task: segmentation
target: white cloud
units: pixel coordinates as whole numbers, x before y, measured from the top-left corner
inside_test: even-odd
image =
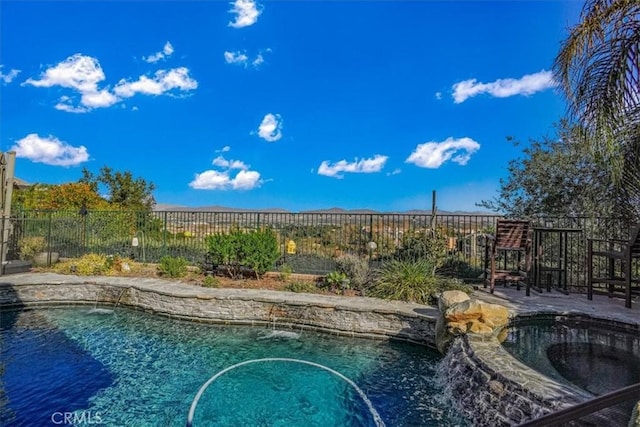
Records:
[[[261,182],[259,173],[255,171],[240,170],[234,177],[230,176],[229,171],[208,170],[196,175],[193,181],[189,185],[192,189],[215,190],[249,190],[260,186]]]
[[[262,11],[258,9],[258,4],[252,0],[236,0],[232,3],[233,7],[229,12],[230,13],[236,14],[235,19],[232,23],[231,20],[228,25],[234,28],[241,28],[253,25],[257,22],[258,18]]]
[[[326,176],[333,177],[340,179],[344,177],[343,172],[358,173],[372,173],[379,172],[384,166],[389,156],[380,155],[376,155],[372,158],[358,160],[356,157],[355,161],[350,163],[345,160],[341,160],[332,165],[326,160],[321,163],[318,169],[318,174]]]
[[[198,174],[196,174],[194,180],[188,184],[190,187],[196,189],[206,189],[210,190],[223,189],[228,189],[230,185],[230,179],[227,171],[223,172],[214,170],[208,170]]]
[[[254,59],[251,59],[245,52],[237,51],[233,52],[229,51],[224,51],[224,58],[226,63],[231,64],[240,65],[246,68],[250,65],[257,68],[265,62],[263,51],[256,55]],[[264,52],[269,52],[272,50],[267,48]]]
[[[267,113],[258,127],[258,135],[262,138],[269,142],[274,142],[279,140],[282,136],[282,125],[283,127],[281,116],[278,114]]]
[[[75,113],[85,113],[97,108],[107,108],[138,93],[149,95],[160,95],[174,90],[186,92],[197,88],[198,82],[189,76],[189,70],[183,67],[166,70],[158,70],[153,77],[142,76],[136,81],[121,79],[112,92],[108,87],[100,89],[98,84],[105,80],[105,75],[97,59],[92,57],[79,54],[75,54],[56,65],[45,70],[38,79],[29,78],[21,85],[30,85],[36,87],[46,87],[59,86],[77,91],[80,99],[70,97],[66,95],[61,97],[55,106],[58,110]],[[163,50],[167,55],[173,52],[173,48],[168,41]]]
[[[480,148],[480,144],[472,139],[467,137],[456,139],[449,137],[445,141],[439,142],[432,141],[427,143],[419,144],[416,148],[406,160],[406,163],[412,163],[420,167],[438,169],[441,165],[450,160],[461,165],[466,165],[472,155]]]
[[[22,84],[38,87],[46,87],[59,86],[75,90],[81,95],[79,105],[74,105],[74,100],[68,96],[61,97],[55,108],[62,111],[77,113],[87,112],[94,108],[101,108],[108,107],[120,101],[118,97],[114,95],[107,89],[99,89],[97,84],[105,80],[105,76],[98,59],[80,54],[75,54],[56,65],[45,70],[38,79],[29,78]]]
[[[90,157],[85,146],[74,147],[52,136],[42,138],[34,132],[19,140],[10,150],[15,151],[18,158],[26,158],[34,162],[57,166],[74,166],[87,161]]]
[[[196,175],[193,181],[189,183],[190,187],[195,189],[214,190],[249,190],[258,187],[263,183],[259,172],[249,170],[250,166],[239,160],[228,160],[221,156],[217,156],[211,163],[222,170],[207,170]],[[233,177],[232,170],[239,170]],[[228,146],[221,151],[230,151]]]
[[[257,67],[264,63],[264,58],[262,54],[258,54],[254,60],[252,61],[252,65],[255,67]]]
[[[392,171],[393,172],[389,172],[385,175],[389,176],[396,175],[401,173],[401,169],[397,168]]]
[[[163,59],[170,57],[174,51],[172,44],[168,40],[164,46],[162,51],[157,52],[147,57],[143,57],[143,61],[144,60],[149,63],[155,63]]]
[[[47,69],[44,73],[42,73],[39,80],[35,80],[31,78],[27,79],[22,85],[31,85],[37,87],[46,87],[59,86],[74,89],[81,93],[97,92],[97,84],[105,79],[105,75],[97,59],[92,57],[83,55],[78,53],[69,57],[55,66]]]
[[[90,108],[95,108],[108,107],[120,101],[121,100],[106,89],[98,92],[91,92],[83,93],[81,99],[81,103],[86,106]]]
[[[225,146],[220,149],[214,151],[217,153],[222,152],[224,152],[222,153],[227,152],[231,150],[231,147],[229,146]]]
[[[21,71],[22,70],[12,69],[6,74],[5,75],[2,71],[3,65],[0,65],[0,80],[4,81],[3,82],[3,83],[8,84],[12,82],[15,77],[21,72]]]
[[[231,64],[237,64],[246,66],[249,59],[247,55],[243,53],[238,51],[234,52],[225,51],[224,56],[226,63]]]
[[[503,79],[499,79],[490,83],[478,83],[476,79],[472,79],[459,82],[453,85],[453,97],[455,103],[461,103],[469,98],[480,94],[487,93],[495,97],[503,98],[518,95],[530,95],[534,93],[555,87],[552,72],[543,70],[537,73],[526,75],[518,79],[509,78]]]
[[[212,162],[213,165],[221,168],[246,170],[250,168],[243,162],[239,160],[228,160],[221,156],[217,156]]]
[[[435,97],[437,100],[441,100],[442,98],[442,94],[441,92],[437,92],[435,93]]]
[[[189,76],[189,70],[183,67],[167,70],[158,70],[152,78],[143,75],[136,81],[128,81],[122,78],[115,87],[114,92],[119,96],[125,98],[131,97],[138,93],[149,95],[160,95],[175,89],[182,91],[195,90],[198,86],[198,82]]]
[[[85,113],[91,110],[88,110],[90,109],[80,106],[76,106],[72,105],[70,101],[65,101],[61,99],[54,107],[56,109],[62,111],[73,113]]]
[[[248,190],[260,185],[260,175],[258,172],[254,171],[241,170],[233,179],[231,183],[233,189],[242,190]]]

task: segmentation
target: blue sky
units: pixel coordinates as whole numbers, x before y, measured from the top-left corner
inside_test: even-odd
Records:
[[[83,166],[96,173],[104,165],[142,177],[158,186],[154,194],[158,203],[188,206],[220,205],[243,208],[280,207],[294,211],[335,207],[399,211],[431,208],[431,190],[437,191],[440,210],[477,210],[475,203],[495,196],[509,160],[519,156],[522,148],[506,143],[506,135],[523,141],[553,134],[552,124],[564,114],[566,104],[554,88],[549,68],[569,27],[577,22],[582,2],[576,1],[405,1],[239,1],[216,1],[0,2],[0,149],[17,151],[16,175],[30,182],[61,183],[79,180]]]

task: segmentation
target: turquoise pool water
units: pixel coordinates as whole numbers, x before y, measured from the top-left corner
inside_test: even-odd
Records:
[[[91,312],[89,308],[74,308],[2,312],[0,375],[0,425],[23,426],[72,425],[143,426],[184,426],[191,403],[201,386],[216,373],[239,362],[262,358],[295,358],[317,363],[339,372],[354,382],[366,395],[387,426],[453,426],[467,424],[453,410],[436,378],[439,354],[426,348],[409,344],[339,337],[299,330],[209,325],[172,320],[150,314],[119,308],[114,312]],[[365,402],[349,384],[329,372],[312,366],[279,361],[245,365],[224,374],[205,390],[195,410],[193,426],[374,426],[373,417]]]

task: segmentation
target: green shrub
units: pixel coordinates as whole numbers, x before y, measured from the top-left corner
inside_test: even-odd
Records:
[[[485,271],[479,267],[475,267],[470,264],[460,256],[453,255],[446,258],[442,266],[437,269],[438,274],[451,277],[466,278],[478,278]]]
[[[223,266],[231,277],[237,277],[241,275],[243,268],[248,268],[259,277],[271,268],[280,255],[279,247],[275,233],[269,228],[261,230],[251,231],[234,230],[228,233],[220,233],[208,236],[205,241],[207,246],[209,257],[214,264]]]
[[[220,286],[220,282],[218,278],[214,276],[205,276],[203,280],[202,285],[203,287],[212,288],[217,288]]]
[[[437,288],[438,289],[436,293],[431,300],[431,304],[437,303],[437,298],[442,292],[452,290],[458,290],[470,294],[474,291],[474,287],[459,280],[437,276],[440,278]]]
[[[302,282],[293,282],[286,285],[284,289],[287,291],[301,293],[314,293],[318,291],[318,289],[314,283],[301,281]]]
[[[431,305],[442,291],[452,289],[462,290],[470,293],[472,288],[454,279],[436,276],[433,272],[433,264],[427,260],[409,261],[392,260],[383,265],[374,284],[369,291],[369,295],[386,299],[399,300]]]
[[[46,250],[47,243],[45,238],[41,236],[26,236],[21,238],[19,242],[20,252],[24,259],[30,259],[37,253],[42,252]]]
[[[430,275],[435,274],[435,269],[442,265],[447,255],[447,240],[445,235],[438,231],[427,230],[425,231],[408,232],[404,234],[401,247],[397,249],[394,255],[395,260],[408,261],[427,260],[431,265],[432,271]]]
[[[371,280],[371,271],[367,260],[354,254],[344,254],[336,257],[337,271],[342,272],[349,279],[349,283],[352,288],[360,290],[365,289]]]
[[[324,283],[331,289],[341,289],[344,287],[348,287],[348,278],[346,274],[340,271],[335,270],[329,273],[325,276]]]
[[[276,235],[271,229],[267,228],[262,230],[245,233],[246,245],[244,248],[245,259],[244,264],[255,272],[258,278],[271,269],[280,255],[280,251]]]
[[[74,259],[59,263],[54,266],[54,271],[59,273],[68,274],[76,274],[85,276],[96,275],[100,275],[108,273],[109,269],[107,265],[107,258],[105,255],[95,254],[87,254],[78,259]]]
[[[160,260],[158,267],[158,271],[160,275],[167,276],[171,278],[177,278],[186,276],[187,270],[188,262],[185,258],[181,257],[163,256]]]
[[[293,271],[292,267],[288,264],[284,263],[286,264],[283,264],[278,268],[279,272],[278,279],[283,282],[287,282],[290,278],[293,272]]]

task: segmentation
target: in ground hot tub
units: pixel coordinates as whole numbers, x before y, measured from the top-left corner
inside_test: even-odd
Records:
[[[596,396],[604,394],[640,382],[640,327],[607,320],[597,319],[585,316],[539,316],[517,318],[509,325],[507,337],[502,344],[507,351],[522,362],[543,374],[559,382],[576,386]],[[628,402],[617,407],[611,414],[613,425],[618,422],[617,413],[620,417],[620,422],[628,422],[632,406],[636,402]]]

